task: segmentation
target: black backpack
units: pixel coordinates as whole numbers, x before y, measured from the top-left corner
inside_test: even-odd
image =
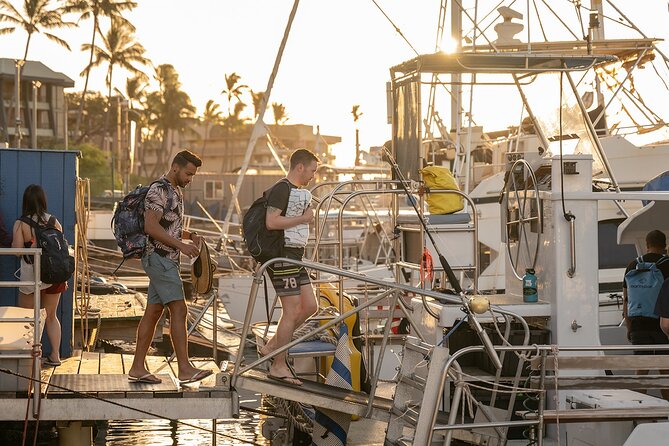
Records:
[[[281,257],[283,253],[284,241],[284,230],[267,230],[266,225],[267,199],[272,189],[282,182],[289,183],[287,179],[282,179],[271,188],[264,192],[262,196],[254,201],[243,217],[242,228],[243,237],[247,248],[252,257],[261,264],[273,258]],[[286,212],[283,210],[282,215]]]
[[[41,225],[30,218],[25,217],[21,217],[20,221],[27,223],[35,230],[36,247],[42,249],[40,264],[40,277],[42,282],[48,284],[55,284],[68,281],[74,272],[74,258],[69,253],[69,246],[62,231],[58,230],[55,225],[55,217],[51,216],[46,225]]]
[[[168,189],[167,204],[167,208],[171,209],[173,202],[173,189],[166,184],[167,180],[161,179],[153,182],[147,186],[138,186],[120,201],[116,203],[111,222],[111,227],[118,246],[122,252],[124,260],[128,258],[141,258],[146,248],[148,237],[144,230],[144,204],[146,195],[150,187],[155,183],[161,183]]]

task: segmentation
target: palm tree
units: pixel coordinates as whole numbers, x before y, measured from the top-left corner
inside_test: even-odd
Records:
[[[13,33],[17,27],[21,28],[27,33],[27,37],[23,59],[26,60],[32,36],[36,33],[43,33],[48,39],[53,41],[69,50],[71,46],[65,41],[45,30],[49,30],[64,27],[72,27],[77,25],[72,22],[65,21],[62,16],[63,11],[62,8],[50,8],[51,0],[24,0],[23,5],[23,14],[18,10],[7,0],[0,0],[0,22],[5,22],[11,25],[0,29],[0,35]]]
[[[259,116],[264,98],[265,98],[265,92],[255,92],[251,90],[252,102],[254,109],[254,117],[255,117]]]
[[[140,151],[142,150],[142,129],[147,127],[148,121],[145,108],[146,96],[145,91],[148,85],[146,76],[142,74],[128,79],[126,81],[125,97],[128,99],[128,115],[129,119],[135,122],[134,144],[135,148],[135,152],[131,158],[131,167],[133,159],[142,159],[143,155]]]
[[[280,125],[286,122],[289,118],[286,112],[285,106],[283,104],[276,102],[272,102],[272,109],[274,117],[275,125]]]
[[[222,90],[221,94],[227,95],[228,105],[228,116],[231,116],[232,112],[232,99],[236,98],[237,102],[241,102],[240,96],[244,93],[245,90],[249,88],[247,85],[237,85],[241,78],[242,77],[234,72],[229,75],[225,75],[226,88]]]
[[[93,67],[97,67],[106,62],[107,66],[106,84],[108,88],[108,105],[107,116],[105,122],[105,134],[107,129],[111,107],[112,88],[114,68],[117,66],[126,70],[136,76],[141,75],[147,76],[135,65],[150,65],[150,61],[144,57],[145,50],[143,46],[135,41],[133,28],[124,21],[114,18],[113,17],[110,28],[106,34],[102,36],[103,47],[97,46],[92,46],[87,43],[82,45],[82,50],[87,51],[92,49],[95,56],[93,62],[82,71],[81,76],[85,75],[86,71]]]
[[[360,155],[359,132],[359,128],[357,127],[357,123],[359,119],[363,114],[360,110],[360,105],[353,105],[351,112],[353,116],[354,124],[356,125],[355,132],[355,158],[354,165],[357,166],[360,164]]]
[[[93,24],[89,62],[85,71],[85,82],[80,101],[74,132],[75,136],[79,135],[80,126],[85,105],[85,101],[94,54],[95,42],[98,34],[103,35],[100,26],[100,18],[104,17],[113,18],[125,22],[134,32],[134,26],[121,16],[123,11],[130,11],[136,7],[137,3],[132,1],[118,0],[69,0],[63,10],[69,13],[76,13],[80,14],[79,21],[93,18]]]
[[[172,65],[164,64],[156,67],[156,79],[159,83],[160,87],[159,91],[148,94],[146,103],[149,116],[149,124],[153,126],[154,133],[161,142],[161,149],[158,154],[158,161],[153,168],[152,177],[156,176],[157,170],[165,167],[165,157],[168,153],[168,142],[173,132],[184,133],[189,130],[194,119],[195,108],[192,104],[189,95],[181,90],[181,85],[178,74]]]
[[[220,125],[223,119],[222,114],[220,110],[220,105],[216,103],[211,99],[207,101],[201,120],[205,124],[204,137],[201,157],[204,158],[205,153],[207,144],[210,134],[211,128],[216,125]]]

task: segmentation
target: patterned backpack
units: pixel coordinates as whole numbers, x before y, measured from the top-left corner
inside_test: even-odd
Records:
[[[146,195],[151,185],[158,183],[167,188],[168,192],[167,199],[167,209],[171,209],[173,202],[173,190],[167,183],[167,179],[161,179],[153,182],[147,186],[139,186],[129,193],[120,201],[116,203],[111,223],[112,230],[117,243],[122,252],[124,260],[130,258],[141,258],[146,248],[148,237],[144,230],[144,205]]]

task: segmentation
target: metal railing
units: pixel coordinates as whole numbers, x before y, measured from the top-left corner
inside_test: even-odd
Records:
[[[30,255],[34,256],[33,268],[34,268],[34,281],[0,281],[0,288],[17,288],[23,286],[34,286],[34,312],[32,320],[34,324],[33,331],[33,346],[30,353],[20,354],[1,354],[0,358],[7,359],[32,359],[33,407],[32,414],[35,419],[39,416],[39,409],[41,393],[41,388],[40,384],[41,378],[41,340],[40,317],[41,297],[40,293],[41,277],[41,272],[40,259],[42,252],[42,248],[0,248],[0,255]],[[0,323],[15,322],[28,322],[32,318],[0,318]],[[51,348],[58,348],[56,345]]]
[[[386,298],[392,293],[405,292],[432,298],[442,303],[460,305],[465,304],[463,296],[456,296],[379,279],[321,264],[284,258],[275,258],[261,265],[255,273],[249,296],[248,304],[240,339],[239,351],[244,351],[248,335],[251,329],[251,322],[259,288],[262,283],[265,270],[274,263],[280,262],[308,268],[312,270],[323,272],[376,285],[387,290],[370,299],[365,303],[342,314],[326,322],[314,330],[294,340],[247,365],[242,364],[242,355],[238,355],[231,381],[231,387],[235,386],[239,376],[272,359],[279,354],[286,352],[294,346],[320,333],[369,307]],[[417,323],[408,317],[409,322],[415,335],[422,340],[426,339]],[[374,401],[374,394],[371,392],[368,404],[368,412],[370,412]],[[386,337],[389,336],[390,330],[384,330],[383,346],[387,343]],[[378,375],[372,377],[372,388],[374,389],[378,380]],[[383,361],[383,348],[378,359],[380,365]],[[469,314],[469,318],[476,318],[474,314]]]

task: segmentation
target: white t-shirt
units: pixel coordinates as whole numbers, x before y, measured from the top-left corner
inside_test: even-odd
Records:
[[[287,217],[302,216],[311,204],[312,195],[308,189],[291,188],[285,215]],[[309,223],[304,223],[284,230],[284,234],[285,246],[302,248],[306,246],[309,236]]]

